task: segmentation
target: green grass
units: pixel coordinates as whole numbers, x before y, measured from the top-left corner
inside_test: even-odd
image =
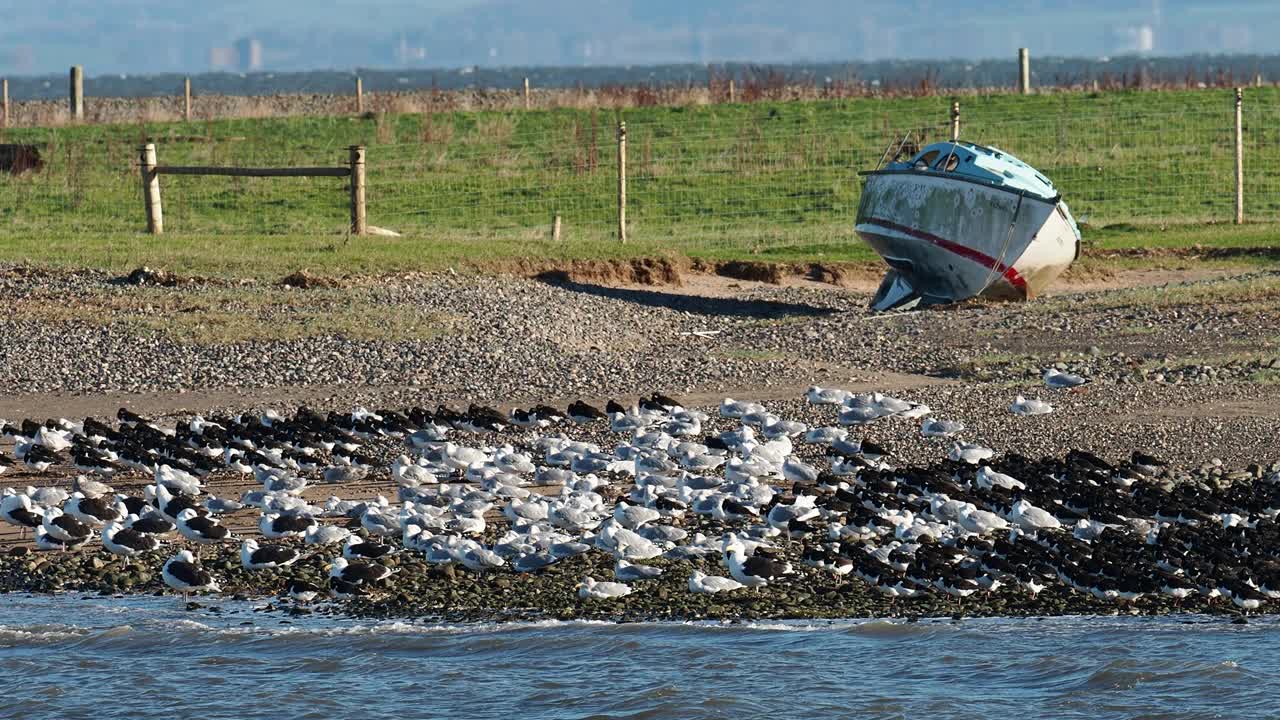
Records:
[[[1280,385],[1280,369],[1274,369],[1268,368],[1257,371],[1250,376],[1250,381],[1256,384],[1267,385]]]
[[[340,273],[426,269],[528,258],[616,258],[676,254],[713,259],[751,259],[781,262],[875,262],[875,256],[852,235],[859,193],[857,171],[874,167],[890,140],[906,129],[924,130],[928,140],[944,137],[950,98],[928,97],[636,108],[620,114],[575,109],[230,120],[196,123],[147,123],[5,130],[4,141],[39,143],[48,166],[42,171],[16,178],[0,174],[0,259],[125,268],[144,263],[193,272],[266,275],[301,268]],[[1208,246],[1222,253],[1279,245],[1280,231],[1270,225],[1218,226],[1232,215],[1234,175],[1230,92],[1201,91],[965,97],[962,137],[1012,150],[1055,181],[1083,224],[1089,251]],[[367,144],[369,223],[403,232],[404,239],[348,238],[345,179],[262,179],[162,176],[166,236],[145,237],[136,147],[154,140],[162,164],[293,166],[343,165],[349,144]],[[1250,89],[1246,105],[1248,214],[1253,221],[1280,220],[1280,89]],[[628,125],[628,245],[616,243],[616,119]],[[552,216],[562,216],[564,242],[549,242]],[[1243,263],[1273,262],[1273,256],[1255,253],[1237,259]]]

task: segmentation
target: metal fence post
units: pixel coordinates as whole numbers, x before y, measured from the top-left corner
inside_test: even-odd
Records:
[[[159,176],[155,169],[157,164],[156,146],[150,142],[140,147],[140,169],[148,233],[155,235],[163,234],[163,216],[159,180]]]
[[[953,101],[951,111],[951,139],[953,142],[958,141],[960,133],[960,103],[957,101]]]
[[[191,122],[192,118],[192,100],[191,81],[189,77],[185,77],[184,80],[184,111],[183,116],[185,122]]]
[[[528,77],[524,77],[523,82],[523,98],[524,108],[526,111],[531,109],[530,82]]]
[[[365,170],[365,146],[349,146],[351,209],[351,232],[355,235],[366,235],[367,229]]]
[[[626,168],[626,122],[620,121],[618,125],[618,236],[620,241],[625,243],[627,239],[626,208],[627,201],[626,190],[627,173]]]
[[[362,80],[358,75],[355,79],[355,94],[356,114],[363,114],[364,110]]]
[[[1243,224],[1244,220],[1244,165],[1243,122],[1242,113],[1243,95],[1242,88],[1236,88],[1234,104],[1235,110],[1235,175],[1236,185],[1235,208],[1235,224]]]
[[[8,127],[10,115],[9,98],[9,85],[7,77],[0,80],[0,127]]]

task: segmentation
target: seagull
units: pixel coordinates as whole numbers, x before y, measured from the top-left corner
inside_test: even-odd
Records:
[[[322,525],[316,524],[304,532],[304,542],[309,545],[326,545],[344,542],[352,535],[351,531],[345,528],[334,525]]]
[[[997,486],[1010,490],[1019,489],[1027,489],[1025,484],[1009,475],[992,470],[989,466],[984,465],[978,469],[975,479],[975,483],[980,489],[989,490]]]
[[[293,564],[300,558],[299,550],[281,545],[271,545],[259,546],[256,540],[249,538],[242,542],[240,556],[242,565],[245,569],[254,570],[286,567]]]
[[[126,526],[140,533],[147,535],[165,535],[172,532],[176,529],[176,524],[170,521],[155,511],[142,516],[130,515],[126,520]]]
[[[73,481],[72,487],[74,491],[79,492],[86,497],[92,498],[110,494],[114,492],[112,488],[106,484],[99,481],[88,478],[84,475],[78,475]]]
[[[354,534],[350,534],[343,549],[343,557],[352,560],[360,559],[373,560],[389,555],[395,550],[392,546],[366,540]]]
[[[86,542],[92,535],[93,531],[91,527],[74,516],[63,513],[58,507],[47,507],[43,513],[41,526],[48,535],[66,544],[76,544]]]
[[[162,569],[162,577],[165,584],[185,594],[202,591],[219,592],[220,588],[209,573],[202,569],[189,550],[182,550],[166,562]]]
[[[789,562],[778,561],[762,556],[747,556],[743,545],[736,541],[729,544],[725,549],[725,558],[733,579],[745,586],[756,588],[767,585],[770,580],[776,580],[794,572]]]
[[[633,564],[624,559],[618,559],[614,569],[616,579],[620,581],[627,582],[657,577],[663,573],[663,569],[657,567],[639,564]]]
[[[623,583],[617,582],[597,581],[587,575],[577,587],[579,597],[583,599],[591,598],[598,599],[611,599],[629,595],[632,591],[631,587]]]
[[[806,399],[809,404],[816,405],[838,405],[842,404],[852,396],[851,392],[845,390],[832,388],[825,388],[815,385],[808,388],[806,392]]]
[[[815,507],[816,497],[803,495],[795,498],[793,502],[789,505],[778,503],[771,508],[767,515],[767,520],[770,526],[782,532],[787,532],[789,525],[793,520],[803,522],[819,516],[819,510]]]
[[[793,482],[811,483],[816,482],[819,476],[819,470],[811,465],[803,462],[793,456],[789,456],[784,461],[782,467],[782,471],[784,479]]]
[[[102,530],[102,543],[105,549],[112,554],[119,555],[127,559],[143,553],[155,551],[159,549],[161,545],[160,540],[154,536],[139,531],[117,521],[113,521],[106,524]],[[137,520],[136,516],[129,516],[130,521]]]
[[[994,454],[994,450],[974,443],[965,443],[955,442],[947,457],[953,461],[960,462],[964,462],[975,465],[984,460],[991,458]]]
[[[42,525],[44,509],[33,504],[30,496],[24,493],[6,494],[0,504],[0,517],[6,521],[21,528],[37,528]]]
[[[922,435],[926,437],[950,437],[964,430],[965,426],[958,421],[940,420],[930,417],[926,417],[922,422],[921,429]]]
[[[1079,375],[1063,372],[1051,367],[1046,370],[1043,376],[1043,380],[1046,386],[1052,389],[1067,389],[1080,386],[1088,381]]]
[[[36,550],[41,551],[71,551],[80,549],[87,541],[87,539],[76,543],[67,543],[52,536],[48,533],[42,525],[35,526],[35,537],[34,541]]]
[[[715,593],[736,590],[744,587],[742,583],[728,577],[707,575],[695,569],[690,576],[688,586],[690,591],[694,593]]]
[[[661,513],[656,509],[629,504],[624,501],[619,501],[615,507],[613,517],[625,527],[634,530],[644,525],[661,519]]]
[[[216,544],[230,539],[230,534],[227,528],[211,518],[199,516],[194,508],[186,508],[178,515],[177,529],[182,536],[198,544]]]
[[[369,585],[379,583],[394,573],[392,569],[378,563],[364,560],[349,560],[344,557],[338,557],[332,561],[330,572],[330,582],[332,590],[338,595],[349,595],[358,594]]]
[[[117,509],[114,497],[96,497],[88,498],[77,492],[68,499],[63,507],[63,511],[91,527],[98,528],[102,527],[106,522],[123,519],[123,514]]]
[[[1052,412],[1053,408],[1049,403],[1035,399],[1028,399],[1021,395],[1017,395],[1014,402],[1009,409],[1013,414],[1023,416],[1029,416],[1047,414]]]
[[[1008,519],[1028,531],[1034,532],[1041,529],[1056,529],[1061,527],[1061,522],[1055,517],[1044,509],[1035,506],[1025,499],[1021,499],[1013,503]]]
[[[204,503],[204,507],[211,513],[217,515],[233,513],[242,509],[246,506],[241,502],[232,499],[209,496]]]
[[[259,529],[264,536],[270,539],[282,539],[288,537],[297,537],[304,536],[309,529],[317,524],[315,519],[305,515],[270,513],[264,513],[259,520]]]
[[[983,534],[993,531],[1004,530],[1008,529],[1008,523],[1005,519],[994,513],[972,507],[967,507],[958,515],[958,522],[964,529],[977,534]]]

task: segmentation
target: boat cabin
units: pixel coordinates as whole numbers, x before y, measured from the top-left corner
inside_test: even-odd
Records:
[[[908,170],[930,173],[952,173],[970,179],[1023,191],[1047,199],[1058,198],[1058,193],[1051,182],[1033,168],[1009,154],[996,148],[965,142],[940,142],[927,145],[908,161],[891,163],[885,167],[889,170]]]

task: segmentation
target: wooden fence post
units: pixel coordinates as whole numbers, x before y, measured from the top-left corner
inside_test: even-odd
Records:
[[[70,68],[69,105],[70,114],[73,121],[79,121],[83,119],[84,110],[83,91],[83,70],[82,66],[77,65]]]
[[[140,165],[141,177],[148,232],[154,235],[163,234],[163,216],[159,180],[159,176],[155,169],[157,164],[156,148],[154,144],[148,143],[140,147]]]
[[[735,80],[731,77],[728,81],[728,103],[735,103]]]
[[[561,230],[562,228],[561,215],[555,214],[553,219],[552,234],[552,241],[558,241],[561,239]]]
[[[8,127],[10,115],[8,84],[8,79],[4,78],[0,80],[0,127]]]
[[[626,194],[626,182],[627,178],[626,165],[626,122],[620,121],[618,125],[618,235],[620,242],[626,243],[627,237],[626,212],[627,199]]]
[[[364,110],[362,80],[358,75],[355,79],[355,90],[356,112],[358,114],[363,114]]]
[[[349,147],[351,205],[351,232],[355,235],[365,235],[367,230],[365,170],[365,146],[357,145]]]
[[[185,122],[191,122],[192,118],[192,102],[191,81],[189,77],[184,77],[184,112],[183,116]]]
[[[1030,67],[1029,52],[1029,48],[1020,48],[1018,52],[1019,64],[1019,88],[1021,94],[1026,95],[1031,93]]]
[[[957,101],[953,101],[951,111],[951,139],[953,142],[958,141],[960,133],[960,103]]]
[[[530,83],[529,78],[525,77],[523,80],[523,94],[524,110],[531,110]]]
[[[1236,88],[1234,104],[1235,110],[1235,178],[1236,182],[1235,211],[1235,224],[1243,224],[1244,220],[1244,156],[1243,133],[1243,120],[1242,113],[1243,95],[1242,88]]]

